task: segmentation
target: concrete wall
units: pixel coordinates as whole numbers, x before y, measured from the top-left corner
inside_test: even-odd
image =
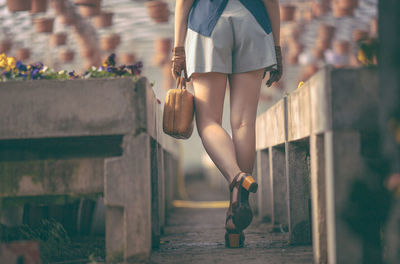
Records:
[[[257,205],[264,215],[271,215],[272,223],[282,232],[287,224],[289,235],[289,242],[293,244],[311,243],[311,235],[313,238],[315,263],[367,263],[371,260],[377,261],[382,257],[379,236],[379,217],[366,220],[362,217],[368,214],[369,210],[379,210],[379,203],[371,200],[367,193],[375,194],[379,192],[378,182],[370,165],[379,162],[377,157],[373,157],[366,152],[379,141],[374,135],[378,126],[378,82],[376,69],[334,69],[328,66],[320,71],[301,87],[291,93],[257,118],[257,149],[259,153],[258,168],[258,178],[271,184],[270,190],[263,187]],[[361,205],[369,200],[371,208]],[[269,156],[268,163],[266,158],[261,159],[262,156]],[[272,206],[268,205],[272,196]]]
[[[0,180],[0,205],[7,201],[9,205],[14,201],[30,197],[46,197],[47,202],[58,197],[104,195],[104,202],[106,206],[106,246],[108,261],[135,261],[147,259],[152,247],[158,247],[159,237],[165,223],[165,212],[174,197],[175,180],[179,155],[177,141],[162,132],[162,111],[152,89],[144,77],[135,82],[128,78],[124,79],[90,80],[10,82],[0,83]]]

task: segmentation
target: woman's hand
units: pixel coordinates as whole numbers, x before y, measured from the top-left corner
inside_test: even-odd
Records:
[[[173,76],[175,80],[179,77],[181,76],[183,70],[185,80],[187,80],[188,79],[186,65],[186,60],[185,51],[184,47],[176,47],[173,49],[172,64],[172,76]]]
[[[271,70],[270,73],[270,77],[266,84],[269,88],[271,86],[273,82],[277,82],[281,79],[283,71],[282,64],[282,58],[281,47],[279,46],[275,46],[276,59],[277,63],[277,69],[275,70]]]

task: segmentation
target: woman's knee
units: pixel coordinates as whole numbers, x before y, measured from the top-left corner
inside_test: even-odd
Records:
[[[238,117],[234,115],[232,115],[230,120],[232,131],[241,129],[242,128],[254,128],[256,123],[255,119],[251,118],[248,118]]]

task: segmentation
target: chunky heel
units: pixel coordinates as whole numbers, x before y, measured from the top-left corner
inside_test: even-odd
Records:
[[[244,234],[243,232],[237,233],[231,233],[227,231],[225,234],[225,246],[229,248],[240,248],[244,246],[244,241],[245,239]]]
[[[257,189],[258,189],[258,185],[252,176],[248,175],[244,177],[241,182],[241,186],[245,189],[250,192],[256,193]]]

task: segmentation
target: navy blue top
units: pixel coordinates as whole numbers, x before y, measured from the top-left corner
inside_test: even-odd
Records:
[[[219,18],[223,12],[229,0],[195,0],[190,11],[188,19],[188,27],[194,31],[206,36],[210,36]],[[239,0],[251,13],[267,34],[271,33],[272,30],[269,18],[264,5],[261,0]]]

